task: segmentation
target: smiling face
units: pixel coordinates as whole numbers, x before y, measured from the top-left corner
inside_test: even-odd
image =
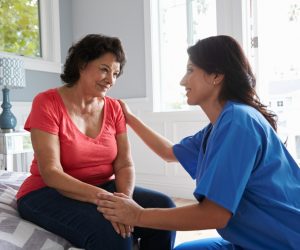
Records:
[[[120,72],[120,63],[116,61],[116,56],[111,53],[107,53],[100,57],[90,62],[82,69],[80,71],[80,77],[78,83],[82,87],[82,91],[87,95],[95,97],[100,97],[104,98],[107,92],[114,84]]]
[[[188,59],[187,67],[187,71],[180,84],[185,87],[187,99],[187,103],[190,105],[201,105],[210,100],[215,96],[216,78],[215,74],[209,74],[207,73],[202,69],[198,67],[189,60]]]

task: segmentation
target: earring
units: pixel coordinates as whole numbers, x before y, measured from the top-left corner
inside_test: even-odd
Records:
[[[216,85],[216,81],[214,79],[213,84],[214,85]]]

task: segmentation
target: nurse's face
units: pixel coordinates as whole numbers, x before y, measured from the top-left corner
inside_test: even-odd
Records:
[[[201,105],[208,101],[212,98],[214,91],[214,84],[215,74],[209,74],[207,73],[202,69],[198,67],[189,60],[188,60],[186,73],[180,82],[181,86],[185,87],[187,99],[187,103],[190,105]]]

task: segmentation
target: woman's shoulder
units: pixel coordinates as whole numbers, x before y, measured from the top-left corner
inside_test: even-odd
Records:
[[[225,124],[231,124],[231,126],[236,128],[239,127],[239,128],[244,130],[248,130],[251,128],[265,128],[269,127],[269,124],[262,114],[257,110],[249,105],[237,102],[230,101],[225,106],[220,118],[220,123]]]
[[[49,89],[45,91],[41,92],[35,96],[34,100],[33,98],[32,106],[40,110],[46,110],[50,112],[51,110],[56,112],[60,113],[62,109],[62,106],[59,94],[56,88],[52,88],[54,89]]]
[[[108,103],[112,105],[119,105],[118,99],[108,96],[105,96],[105,100],[107,104]]]
[[[228,101],[225,106],[224,109],[225,111],[230,112],[231,112],[248,113],[249,111],[249,110],[253,109],[252,107],[246,104],[238,102],[232,101]]]
[[[57,94],[57,89],[53,88],[54,89],[49,89],[39,93],[35,96],[34,100],[37,101],[44,101],[51,100],[52,102],[53,98],[56,98],[58,93]]]
[[[246,104],[241,103],[237,102],[229,101],[228,102],[225,106],[223,111],[222,114],[236,120],[237,118],[242,117],[251,117],[255,119],[257,119],[257,117],[261,116],[260,112],[254,108]]]
[[[105,104],[113,110],[121,110],[121,106],[118,100],[118,99],[107,96],[105,96]]]

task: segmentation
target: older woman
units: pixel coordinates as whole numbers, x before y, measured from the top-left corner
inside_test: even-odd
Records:
[[[61,78],[65,84],[61,88],[51,89],[37,95],[33,102],[31,111],[24,128],[30,131],[34,150],[34,158],[31,168],[31,174],[22,185],[17,195],[19,212],[23,218],[65,238],[77,247],[92,250],[100,249],[123,250],[131,249],[133,238],[139,238],[140,249],[172,249],[175,235],[173,231],[148,229],[136,227],[134,231],[132,225],[108,221],[96,210],[97,194],[101,193],[118,192],[132,198],[143,207],[174,207],[173,202],[165,195],[138,187],[134,188],[134,171],[126,129],[126,124],[120,104],[112,98],[106,96],[107,92],[115,83],[117,78],[121,75],[125,61],[125,55],[119,39],[96,34],[92,34],[85,37],[70,48]]]

